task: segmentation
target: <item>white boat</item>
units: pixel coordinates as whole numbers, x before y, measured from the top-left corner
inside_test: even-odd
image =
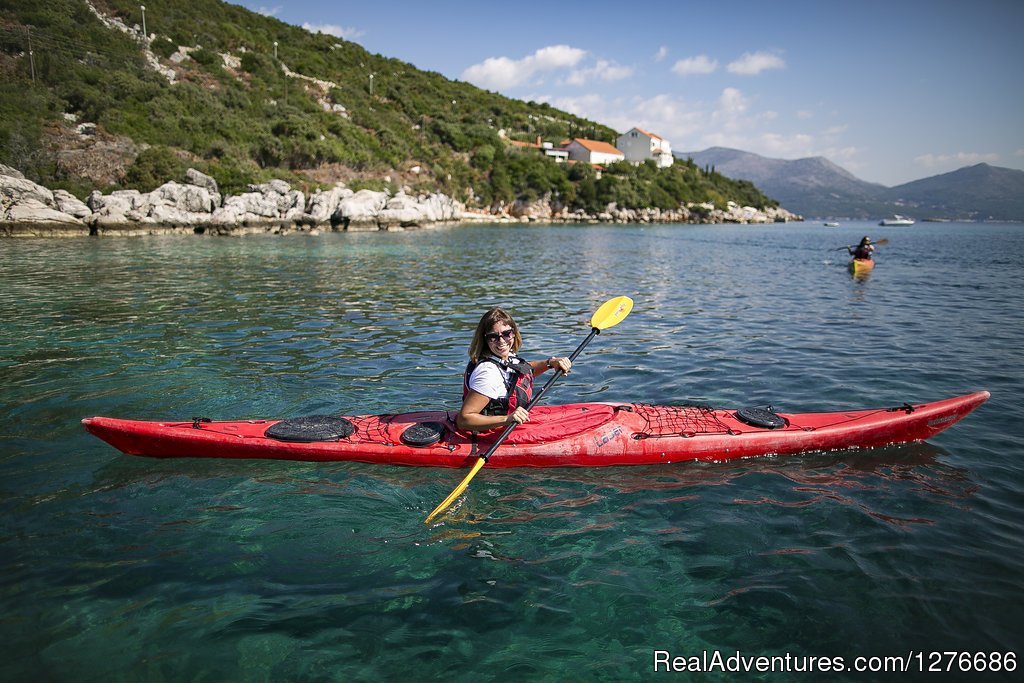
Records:
[[[837,222],[825,222],[822,224],[826,227],[839,227],[840,224]]]
[[[880,221],[879,225],[884,226],[907,226],[914,225],[915,221],[911,218],[903,216],[895,213],[892,218],[885,218]]]

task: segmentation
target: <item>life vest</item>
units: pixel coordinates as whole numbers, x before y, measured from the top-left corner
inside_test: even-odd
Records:
[[[856,259],[872,260],[872,252],[873,250],[870,245],[859,245],[854,249],[853,256]]]
[[[475,368],[482,363],[492,363],[501,368],[505,368],[510,371],[507,379],[502,372],[506,387],[506,396],[490,400],[480,414],[491,416],[512,414],[518,406],[527,406],[532,396],[533,369],[528,363],[516,357],[515,362],[504,362],[492,357],[488,357],[476,362],[471,360],[468,364],[464,375],[463,400],[468,396],[470,391],[469,382],[470,377]]]

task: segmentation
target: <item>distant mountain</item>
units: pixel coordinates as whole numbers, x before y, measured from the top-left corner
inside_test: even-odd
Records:
[[[815,157],[792,160],[773,159],[729,148],[713,147],[700,152],[682,152],[675,155],[682,159],[691,158],[700,167],[709,167],[728,177],[749,180],[784,207],[807,218],[836,217],[870,219],[898,213],[911,215],[918,219],[933,218],[981,220],[1024,220],[1024,171],[995,167],[983,164],[889,188],[884,185],[863,181],[823,157]]]
[[[974,220],[1024,220],[1024,171],[992,166],[983,163],[904,184],[890,189],[888,195],[892,201],[900,202],[904,208],[917,212],[921,217],[968,218]]]

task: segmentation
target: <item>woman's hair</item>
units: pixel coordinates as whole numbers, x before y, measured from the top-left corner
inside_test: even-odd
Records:
[[[469,350],[469,356],[475,363],[490,355],[489,346],[484,335],[490,332],[496,323],[505,322],[515,331],[511,346],[512,353],[516,353],[522,344],[522,340],[519,329],[510,315],[500,308],[496,307],[487,311],[481,318],[476,328]]]

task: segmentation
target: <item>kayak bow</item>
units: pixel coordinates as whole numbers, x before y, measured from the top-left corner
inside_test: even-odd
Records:
[[[852,274],[857,275],[867,274],[873,270],[875,263],[873,259],[852,259],[849,263],[849,269]]]

